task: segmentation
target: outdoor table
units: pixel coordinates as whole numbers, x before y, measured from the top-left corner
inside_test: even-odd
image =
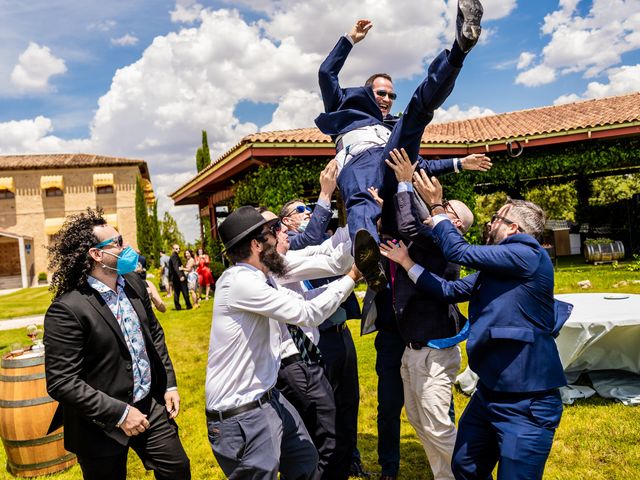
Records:
[[[575,382],[581,373],[588,373],[595,389],[602,396],[619,399],[625,403],[633,404],[640,403],[640,295],[620,293],[581,293],[556,295],[557,299],[570,303],[574,306],[571,315],[561,330],[556,340],[561,360],[569,383]]]

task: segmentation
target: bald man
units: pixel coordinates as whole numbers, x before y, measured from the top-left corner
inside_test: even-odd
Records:
[[[436,300],[420,291],[404,269],[390,262],[393,307],[396,315],[399,336],[404,344],[404,348],[393,349],[398,357],[393,360],[385,353],[388,362],[396,365],[397,375],[401,376],[405,407],[408,419],[419,437],[429,461],[435,479],[454,479],[450,464],[456,437],[455,425],[449,413],[451,404],[453,382],[460,365],[460,352],[457,343],[465,337],[460,332],[466,320],[460,313],[456,306]],[[411,180],[415,167],[404,150],[393,150],[388,165],[394,172],[398,181],[398,191],[394,198],[398,232],[409,246],[411,258],[431,271],[437,271],[439,276],[452,280],[459,278],[460,267],[447,261],[433,238],[431,230],[421,223],[428,212],[424,209],[421,217],[420,199],[414,195]],[[461,201],[453,200],[446,203],[445,210],[453,225],[462,233],[466,233],[473,223],[474,217],[469,208]],[[380,408],[390,416],[401,415],[396,403],[395,409]],[[390,425],[389,419],[379,419],[379,425]],[[389,437],[396,435],[396,431],[383,433]],[[397,435],[399,447],[399,421]],[[387,440],[387,448],[392,448]]]

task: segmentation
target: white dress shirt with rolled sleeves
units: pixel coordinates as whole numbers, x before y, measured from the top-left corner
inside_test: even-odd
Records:
[[[249,265],[240,263],[226,270],[217,281],[210,338],[205,389],[207,409],[222,411],[256,400],[275,385],[280,364],[281,337],[279,323],[289,323],[301,326],[317,326],[333,313],[352,291],[354,283],[350,277],[346,276],[329,284],[317,297],[307,301],[300,294],[286,288],[275,288],[267,284],[268,279],[263,272]]]

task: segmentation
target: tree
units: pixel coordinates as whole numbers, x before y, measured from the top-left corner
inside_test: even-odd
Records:
[[[167,210],[164,215],[161,227],[163,249],[167,252],[171,251],[173,245],[177,243],[182,249],[185,244],[185,240],[183,234],[181,233],[175,220]]]
[[[141,179],[139,176],[136,180],[135,205],[136,223],[136,232],[138,249],[143,256],[149,259],[153,249],[153,234],[149,217],[148,208],[144,196],[144,191],[142,185]]]
[[[197,172],[201,171],[208,166],[211,162],[210,152],[209,150],[207,134],[206,130],[202,130],[202,146],[197,150],[196,155],[196,160]]]
[[[160,230],[160,223],[158,219],[157,205],[157,201],[153,204],[152,215],[149,217],[151,225],[151,229],[153,238],[152,246],[154,257],[155,262],[155,266],[159,266],[159,252],[162,248],[162,240]]]

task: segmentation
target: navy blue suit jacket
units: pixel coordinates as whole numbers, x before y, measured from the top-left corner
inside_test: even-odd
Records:
[[[388,114],[384,119],[376,102],[371,86],[366,86],[343,88],[339,85],[338,75],[354,45],[343,35],[319,68],[319,84],[325,109],[325,113],[320,114],[315,120],[317,127],[335,141],[337,136],[362,127],[376,125],[383,125],[391,129],[399,118]],[[430,176],[438,176],[454,171],[452,159],[434,160],[426,161],[419,156],[419,168],[425,168]]]
[[[434,237],[449,261],[478,270],[478,272],[456,281],[447,281],[425,270],[416,283],[420,288],[449,302],[469,301],[469,319],[471,326],[467,347],[470,368],[478,374],[482,384],[492,390],[506,392],[534,392],[547,390],[567,385],[554,339],[555,323],[553,290],[554,284],[553,266],[548,255],[534,238],[525,234],[515,234],[492,246],[469,245],[449,221],[441,221],[433,230]]]
[[[290,244],[289,245],[289,250],[300,250],[308,246],[321,244],[327,238],[326,231],[332,216],[332,212],[317,204],[313,211],[308,225],[304,232],[298,232],[291,230],[286,230]]]

